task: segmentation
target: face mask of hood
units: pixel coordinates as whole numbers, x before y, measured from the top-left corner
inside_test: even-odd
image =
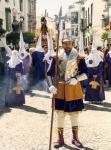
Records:
[[[10,60],[7,62],[10,68],[15,68],[17,64],[18,65],[21,61],[19,57],[19,54],[17,50],[13,50],[12,53]]]

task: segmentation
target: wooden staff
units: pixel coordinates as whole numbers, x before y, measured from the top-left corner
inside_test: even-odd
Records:
[[[53,95],[52,102],[52,108],[51,121],[50,134],[49,148],[49,150],[51,150],[52,137],[53,125],[54,111],[54,103],[53,105],[54,101],[54,97]],[[46,19],[44,18],[46,17],[42,17],[41,20],[41,34],[42,36],[46,36],[48,32],[47,23]],[[47,82],[48,86],[50,87],[51,86],[47,75],[47,61],[45,61],[45,75]],[[45,43],[44,43],[42,44],[47,44]],[[42,39],[41,38],[41,40],[42,40]]]
[[[50,133],[49,146],[49,150],[51,150],[52,140],[53,127],[54,117],[54,103],[55,101],[54,96],[53,94],[52,101],[52,105],[51,120]],[[54,85],[56,86],[57,82],[57,73],[58,59],[58,54],[59,42],[59,38],[60,32],[59,28],[60,22],[60,18],[59,20],[58,27],[58,31],[57,44],[56,57],[57,61],[56,59],[55,73],[55,81]],[[47,35],[48,29],[46,24],[47,22],[44,16],[43,18],[42,16],[41,21],[41,25],[42,23],[41,30],[42,35]],[[47,63],[45,60],[45,75],[49,88],[51,86],[47,76],[47,70],[46,63]]]
[[[49,150],[51,150],[52,142],[52,137],[53,129],[54,115],[54,110],[55,106],[54,108],[55,99],[53,94],[52,101],[52,106],[51,119],[50,133],[49,147]],[[56,60],[55,73],[55,81],[54,79],[55,82],[54,84],[56,88],[57,86],[57,74],[58,70],[57,72],[58,64],[58,56],[59,42],[60,31],[59,28],[60,23],[59,21],[58,28],[58,32],[57,43],[56,56]]]

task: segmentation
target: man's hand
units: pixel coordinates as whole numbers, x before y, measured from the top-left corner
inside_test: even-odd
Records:
[[[49,87],[49,91],[53,94],[56,94],[57,92],[57,88],[56,87],[52,85],[52,86]]]
[[[74,78],[71,79],[67,82],[71,85],[76,85],[78,82],[78,80]]]

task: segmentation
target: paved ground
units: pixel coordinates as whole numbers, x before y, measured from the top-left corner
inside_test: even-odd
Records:
[[[2,109],[0,111],[0,150],[48,150],[49,132],[50,128],[51,102],[50,95],[44,92],[40,92],[35,90],[31,90],[33,91],[28,95],[26,95],[26,105],[20,108]],[[91,105],[87,104],[86,107],[87,110],[82,113],[81,112],[80,121],[80,133],[79,135],[80,139],[86,148],[84,149],[87,150],[111,150],[111,91],[106,91],[106,100],[104,104],[102,105]],[[68,144],[64,147],[59,150],[78,150],[72,146],[71,143],[71,133],[70,122],[68,117],[68,115],[66,119],[65,130],[65,142]],[[53,132],[53,141],[55,141],[56,137],[56,129],[54,129]],[[54,125],[56,128],[56,122],[54,118]],[[54,150],[54,148],[51,149]]]

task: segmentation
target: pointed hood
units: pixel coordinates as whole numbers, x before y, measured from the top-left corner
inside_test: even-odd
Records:
[[[96,42],[95,35],[93,35],[93,39],[91,52],[96,51],[97,51],[97,47]]]
[[[51,53],[51,54],[55,54],[54,53],[53,40],[51,35],[47,35],[48,39],[48,51],[52,52]]]
[[[40,35],[37,42],[36,47],[36,49],[43,47],[41,45],[41,33]]]
[[[87,56],[85,61],[86,61],[87,68],[88,67],[93,67],[91,68],[96,67],[101,63],[99,62],[103,62],[103,56],[101,52],[97,50],[96,40],[95,39],[95,34],[93,37],[93,41],[92,46],[91,53]]]
[[[11,68],[15,68],[18,64],[22,62],[19,57],[19,52],[17,50],[14,50],[13,49],[12,54],[8,62],[7,62],[9,67]]]
[[[41,33],[40,35],[37,42],[36,46],[35,51],[42,52],[44,52],[43,47],[42,49],[41,38]]]
[[[19,54],[21,59],[23,59],[27,56],[29,55],[27,51],[26,53],[24,38],[23,40],[23,34],[24,33],[20,32],[20,36],[19,47]]]

